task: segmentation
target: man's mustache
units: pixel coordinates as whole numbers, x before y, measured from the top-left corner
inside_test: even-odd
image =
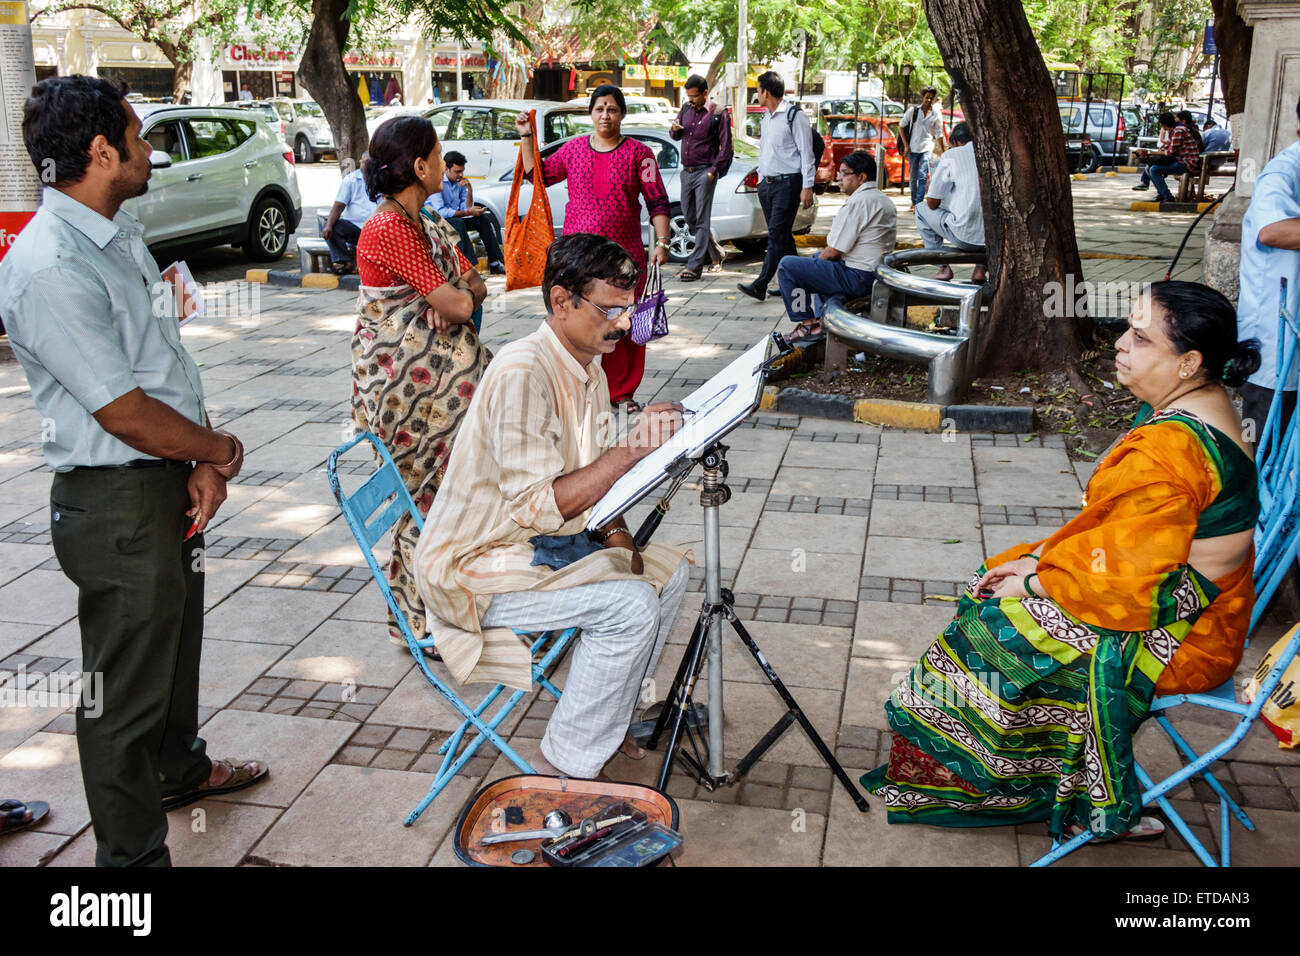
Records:
[[[627,333],[627,330],[617,329],[603,336],[606,341],[617,341],[624,337]]]

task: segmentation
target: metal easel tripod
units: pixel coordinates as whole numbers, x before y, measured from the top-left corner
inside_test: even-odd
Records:
[[[699,617],[647,746],[654,750],[671,720],[667,750],[656,786],[665,791],[676,758],[709,790],[737,783],[794,722],[799,723],[820,755],[862,812],[870,807],[735,614],[733,593],[721,585],[720,508],[732,495],[725,481],[727,475],[726,446],[717,441],[699,457],[704,472],[701,496],[705,526],[705,596]],[[723,769],[722,668],[722,624],[727,620],[786,706],[786,712],[730,772]],[[692,698],[707,651],[710,719],[706,738],[691,724]],[[694,463],[686,462],[674,474],[670,490],[638,532],[637,545],[643,545]]]

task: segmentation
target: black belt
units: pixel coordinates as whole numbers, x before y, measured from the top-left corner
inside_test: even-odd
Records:
[[[701,164],[703,165],[689,166],[685,167],[686,171],[692,173],[710,169],[711,168],[710,164]]]
[[[133,460],[117,465],[87,466],[76,466],[76,470],[85,470],[108,471],[122,469],[162,468],[187,466],[189,462],[152,458],[142,458]]]
[[[762,177],[765,182],[771,183],[783,181],[797,177],[802,175],[799,173],[790,173],[788,174],[772,175]]]

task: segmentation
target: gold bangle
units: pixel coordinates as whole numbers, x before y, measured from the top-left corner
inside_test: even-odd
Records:
[[[629,533],[627,528],[620,527],[616,527],[606,531],[600,538],[600,544],[605,545],[607,541],[615,535],[621,533]]]

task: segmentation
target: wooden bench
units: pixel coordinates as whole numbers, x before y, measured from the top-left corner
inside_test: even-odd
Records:
[[[1226,177],[1230,176],[1235,180],[1237,172],[1236,160],[1238,155],[1234,149],[1225,151],[1213,151],[1201,154],[1200,172],[1196,174],[1184,173],[1180,178],[1180,186],[1177,198],[1177,202],[1199,202],[1206,200],[1206,185],[1210,176]],[[1231,160],[1234,164],[1211,171],[1211,163],[1216,160]]]

